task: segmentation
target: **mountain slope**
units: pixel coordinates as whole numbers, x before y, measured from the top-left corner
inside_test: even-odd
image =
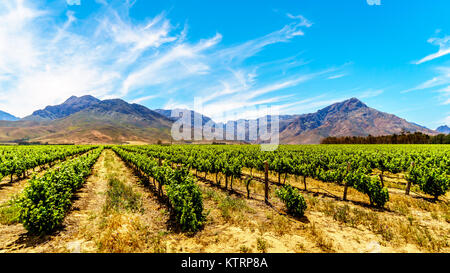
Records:
[[[20,119],[6,112],[0,110],[0,120],[9,121],[16,121]]]
[[[63,103],[59,105],[45,107],[44,109],[35,111],[32,115],[25,117],[24,120],[35,120],[39,121],[48,120],[54,120],[66,117],[94,105],[98,104],[101,100],[89,95],[84,96],[80,97],[73,96],[68,99]]]
[[[178,117],[172,117],[172,111],[182,112],[182,113],[186,112],[190,114],[191,122],[191,126],[193,129],[194,125],[194,119],[196,116],[194,115],[196,115],[202,119],[202,125],[204,125],[209,122],[211,121],[213,122],[211,118],[194,111],[186,109],[173,109],[169,110],[163,109],[157,109],[153,111],[165,116],[170,119],[170,120],[175,121],[179,119]]]
[[[280,143],[285,144],[319,144],[323,138],[330,136],[364,136],[371,135],[376,136],[383,135],[398,134],[402,132],[421,132],[426,134],[435,135],[437,132],[416,124],[409,122],[394,115],[378,111],[378,110],[371,108],[356,98],[352,98],[348,100],[328,106],[314,113],[299,115],[282,115],[278,116],[279,121]],[[250,122],[255,122],[259,123],[266,119],[270,122],[271,116],[254,120],[245,120],[231,121],[236,129],[240,123],[245,129],[245,135],[244,139],[237,139],[238,134],[235,131],[235,140],[243,140],[247,142],[253,142],[260,143],[262,140],[250,140],[249,127]],[[156,110],[169,117],[172,110]],[[173,121],[178,120],[175,118],[171,118]],[[205,123],[205,117],[203,117],[204,123]],[[206,120],[210,120],[207,116]]]
[[[437,132],[446,134],[450,134],[450,127],[449,127],[446,125],[442,126],[441,126],[436,129]]]
[[[170,131],[173,124],[177,119],[171,117],[171,110],[164,110],[160,109],[153,111],[141,105],[128,103],[120,99],[106,100],[101,101],[91,96],[83,97],[71,97],[61,105],[49,106],[42,110],[35,111],[30,117],[17,121],[0,121],[0,142],[7,142],[30,141],[36,142],[90,144],[105,143],[117,144],[124,143],[154,143],[158,140],[171,141]],[[422,126],[409,122],[394,115],[381,112],[368,106],[355,98],[328,106],[314,113],[299,115],[285,115],[279,116],[280,144],[314,144],[329,136],[356,136],[400,134],[402,132],[420,132],[432,135],[439,133]],[[245,139],[238,139],[235,131],[235,140],[258,143],[262,140],[249,140],[249,120],[230,121],[236,127],[243,124],[245,129]],[[194,128],[193,116],[195,112],[188,109],[191,114],[192,135],[202,128]],[[203,125],[209,122],[219,125],[204,115],[201,120]],[[267,116],[268,121],[273,117]],[[262,122],[261,118],[256,122]]]
[[[331,105],[312,114],[301,115],[294,119],[284,130],[280,132],[280,140],[282,143],[297,144],[304,144],[319,143],[324,138],[328,136],[364,136],[371,135],[376,136],[383,135],[398,134],[403,131],[408,132],[420,132],[432,135],[436,134],[436,132],[409,122],[394,115],[382,112],[369,107],[354,97],[351,99]]]
[[[21,140],[45,143],[66,143],[87,144],[108,143],[115,144],[135,142],[138,143],[155,143],[158,139],[165,140],[170,139],[170,129],[173,121],[143,106],[136,104],[131,104],[119,99],[99,101],[86,107],[84,105],[81,110],[69,115],[67,111],[76,111],[80,105],[69,103],[72,107],[68,107],[66,111],[63,107],[68,106],[67,101],[61,105],[55,106],[51,108],[53,114],[58,112],[53,109],[61,109],[60,115],[68,115],[65,117],[52,120],[46,118],[31,120],[24,120],[13,123],[0,123],[0,141],[13,141]],[[92,103],[95,100],[89,99]]]

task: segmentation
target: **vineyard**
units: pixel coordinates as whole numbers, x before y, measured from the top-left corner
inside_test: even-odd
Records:
[[[273,152],[261,151],[258,145],[125,145],[119,146],[0,146],[0,233],[0,252],[64,252],[68,251],[105,252],[359,252],[369,251],[402,252],[444,252],[449,250],[450,213],[449,204],[450,174],[450,147],[443,145],[286,145]]]

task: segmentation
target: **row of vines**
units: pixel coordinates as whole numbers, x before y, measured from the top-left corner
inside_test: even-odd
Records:
[[[36,167],[52,163],[59,160],[63,160],[70,156],[84,153],[92,149],[92,146],[2,146],[0,149],[0,180],[5,177],[9,176],[12,183],[14,174],[18,177],[25,176],[27,171]]]
[[[41,176],[35,176],[29,180],[28,185],[24,190],[17,201],[17,205],[19,208],[19,220],[29,232],[36,234],[41,234],[48,233],[52,231],[61,224],[68,210],[71,206],[73,194],[82,186],[86,178],[91,172],[92,167],[95,163],[102,152],[103,148],[96,148],[76,158],[69,160],[46,172]]]
[[[290,175],[302,176],[306,190],[306,177],[332,183],[336,183],[344,186],[343,200],[346,200],[347,188],[351,187],[367,195],[371,205],[382,207],[389,201],[389,194],[384,179],[386,173],[395,174],[404,173],[407,184],[406,194],[409,194],[411,186],[415,186],[424,193],[432,196],[436,199],[447,192],[450,186],[450,150],[444,145],[427,146],[413,145],[337,145],[306,146],[298,145],[281,146],[276,152],[267,152],[259,150],[259,146],[251,145],[180,145],[166,146],[150,145],[148,146],[124,146],[120,148],[130,152],[142,154],[155,159],[159,158],[165,161],[183,165],[189,169],[193,169],[199,172],[216,174],[216,183],[219,172],[225,176],[226,187],[230,184],[232,190],[233,180],[242,177],[244,170],[249,170],[250,174],[255,170],[263,172],[267,161],[269,171],[277,175],[279,185],[285,184],[286,177]]]
[[[113,149],[122,159],[136,170],[140,172],[147,177],[152,179],[158,183],[158,194],[161,196],[166,195],[169,201],[170,205],[174,212],[177,222],[184,231],[197,231],[203,224],[204,220],[202,194],[193,177],[186,168],[173,168],[165,162],[158,161],[150,158],[139,153],[131,152],[119,147],[113,147]]]

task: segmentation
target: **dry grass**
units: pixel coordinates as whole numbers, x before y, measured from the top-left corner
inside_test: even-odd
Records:
[[[441,252],[449,248],[448,233],[448,226],[443,225],[443,230],[434,225],[426,224],[423,218],[421,219],[412,216],[412,211],[409,206],[402,203],[394,203],[393,206],[398,214],[385,212],[375,211],[366,208],[356,207],[351,207],[347,204],[340,204],[338,202],[327,200],[318,200],[314,197],[310,197],[307,202],[312,205],[312,209],[317,210],[332,218],[336,221],[354,228],[364,228],[376,234],[380,235],[384,245],[390,245],[394,247],[410,244],[414,244],[423,251],[436,252]]]
[[[108,181],[108,187],[102,213],[97,225],[96,240],[97,252],[116,253],[148,252],[163,253],[167,251],[166,244],[162,239],[162,235],[154,230],[145,217],[145,212],[143,196],[137,177],[130,181],[131,172],[117,156],[111,151],[107,151],[104,162],[105,168],[109,171],[106,177]]]
[[[254,211],[249,207],[247,203],[244,199],[227,195],[223,193],[213,190],[214,189],[203,188],[203,195],[206,200],[210,200],[214,202],[216,207],[220,212],[221,217],[227,222],[232,223],[243,223],[247,220],[245,216],[245,212],[250,212]]]
[[[209,186],[204,195],[210,200],[216,198],[215,208],[210,208],[211,222],[216,224],[221,223],[238,226],[242,229],[248,228],[255,229],[264,234],[272,234],[280,238],[297,235],[307,236],[311,242],[299,243],[291,250],[298,252],[317,252],[316,246],[319,252],[353,252],[357,249],[364,251],[365,245],[380,245],[380,251],[391,252],[447,252],[449,248],[448,236],[449,232],[449,209],[447,201],[433,202],[420,198],[416,195],[406,197],[402,191],[391,193],[391,199],[383,210],[370,207],[367,196],[353,189],[349,189],[348,195],[349,201],[345,202],[341,200],[343,186],[333,183],[326,183],[308,178],[307,183],[308,190],[302,192],[306,199],[308,206],[306,217],[309,222],[302,223],[295,219],[279,214],[268,208],[262,209],[261,205],[263,200],[264,184],[256,180],[250,184],[251,199],[246,199],[246,183],[236,179],[232,188],[239,193],[242,200],[246,200],[247,205],[253,213],[240,209],[236,209],[236,205],[225,205],[215,196],[219,194],[226,194],[222,177],[222,190]],[[303,177],[288,176],[286,182],[303,190]],[[271,202],[282,211],[279,200],[273,196],[274,189],[278,186],[271,184]],[[401,174],[397,179],[387,178],[387,183],[403,185],[397,181],[402,179]],[[217,215],[211,212],[219,208],[222,221],[217,219]],[[269,174],[269,180],[278,181],[277,175]],[[215,182],[215,175],[207,174],[207,179]],[[253,176],[262,177],[262,173],[253,170]],[[260,217],[260,211],[264,211],[265,218]],[[244,170],[245,174],[250,174],[250,170]],[[341,241],[344,237],[351,241]],[[200,178],[205,174],[199,173]],[[235,209],[229,211],[230,206]]]
[[[16,224],[18,223],[19,211],[20,209],[17,204],[17,200],[19,197],[19,195],[14,195],[8,202],[1,204],[0,205],[0,224],[3,225],[9,225]]]

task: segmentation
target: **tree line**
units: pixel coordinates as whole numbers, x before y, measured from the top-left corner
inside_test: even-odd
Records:
[[[369,136],[356,136],[334,137],[330,137],[324,138],[321,142],[321,144],[450,144],[450,135],[441,134],[434,136],[427,135],[420,132],[413,133],[405,133],[389,135],[377,136],[367,135]]]

